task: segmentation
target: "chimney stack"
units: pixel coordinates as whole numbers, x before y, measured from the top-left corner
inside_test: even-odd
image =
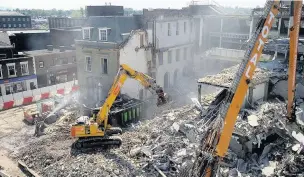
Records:
[[[65,50],[65,46],[60,46],[59,49],[60,47],[60,52],[64,52]]]
[[[47,45],[47,50],[49,51],[53,51],[53,45]]]

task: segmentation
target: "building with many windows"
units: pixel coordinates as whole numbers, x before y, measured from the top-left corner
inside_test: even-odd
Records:
[[[39,88],[57,84],[71,81],[75,81],[77,78],[76,54],[75,50],[68,50],[63,46],[58,49],[54,49],[52,45],[47,45],[48,48],[43,50],[36,50],[24,52],[28,55],[34,58],[37,78]]]
[[[131,31],[139,28],[136,17],[112,16],[91,16],[85,25],[82,29],[82,39],[76,41],[77,70],[78,74],[78,82],[83,98],[84,103],[92,105],[105,98],[111,86],[119,68],[120,60],[120,53],[122,44],[129,38]],[[134,47],[132,51],[136,51]]]
[[[0,32],[0,94],[1,96],[24,91],[31,90],[37,88],[37,78],[35,74],[34,64],[33,57],[27,56],[22,53],[16,51],[10,43],[7,33]]]
[[[4,30],[9,29],[18,29],[23,28],[21,29],[28,28],[32,28],[31,22],[31,18],[30,16],[26,16],[20,13],[11,11],[0,11],[0,29]]]

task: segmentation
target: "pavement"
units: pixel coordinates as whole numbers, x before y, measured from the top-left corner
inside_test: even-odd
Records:
[[[23,122],[23,109],[36,108],[36,104],[32,104],[27,106],[14,108],[0,112],[0,166],[4,170],[0,170],[0,174],[4,173],[10,176],[17,176],[22,177],[26,176],[18,167],[17,162],[13,160],[10,156],[25,144],[27,140],[26,136],[32,136],[34,127],[28,125]]]
[[[25,126],[25,123],[23,121],[23,109],[35,108],[36,106],[36,104],[32,104],[27,106],[14,108],[0,112],[0,138],[1,138],[21,129]]]

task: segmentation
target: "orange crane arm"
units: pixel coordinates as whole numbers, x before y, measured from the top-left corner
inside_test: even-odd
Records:
[[[290,32],[289,34],[290,40],[289,64],[288,73],[288,95],[287,114],[287,118],[291,121],[295,120],[294,111],[294,104],[295,88],[296,72],[298,43],[299,37],[299,28],[301,20],[302,2],[303,1],[291,1],[290,18],[290,24],[289,28]]]
[[[244,72],[236,73],[241,75],[238,83],[236,77],[236,88],[235,93],[230,104],[227,112],[225,116],[224,125],[223,129],[221,133],[219,141],[216,148],[216,155],[220,157],[224,157],[228,149],[231,138],[233,133],[236,120],[249,86],[249,84],[253,76],[256,66],[260,59],[263,49],[265,43],[271,29],[274,20],[279,11],[279,1],[274,1],[269,13],[257,38],[255,41],[254,46],[249,56],[250,56],[245,68]]]

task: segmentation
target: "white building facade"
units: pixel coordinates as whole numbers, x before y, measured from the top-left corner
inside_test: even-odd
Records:
[[[163,17],[155,19],[151,22],[148,22],[148,27],[147,31],[149,36],[149,43],[152,43],[155,49],[153,54],[152,62],[153,60],[154,67],[151,71],[153,76],[155,76],[158,84],[162,86],[165,90],[172,88],[183,81],[185,77],[186,77],[192,73],[193,56],[194,39],[193,18],[190,16],[183,17],[173,17],[163,18]]]

